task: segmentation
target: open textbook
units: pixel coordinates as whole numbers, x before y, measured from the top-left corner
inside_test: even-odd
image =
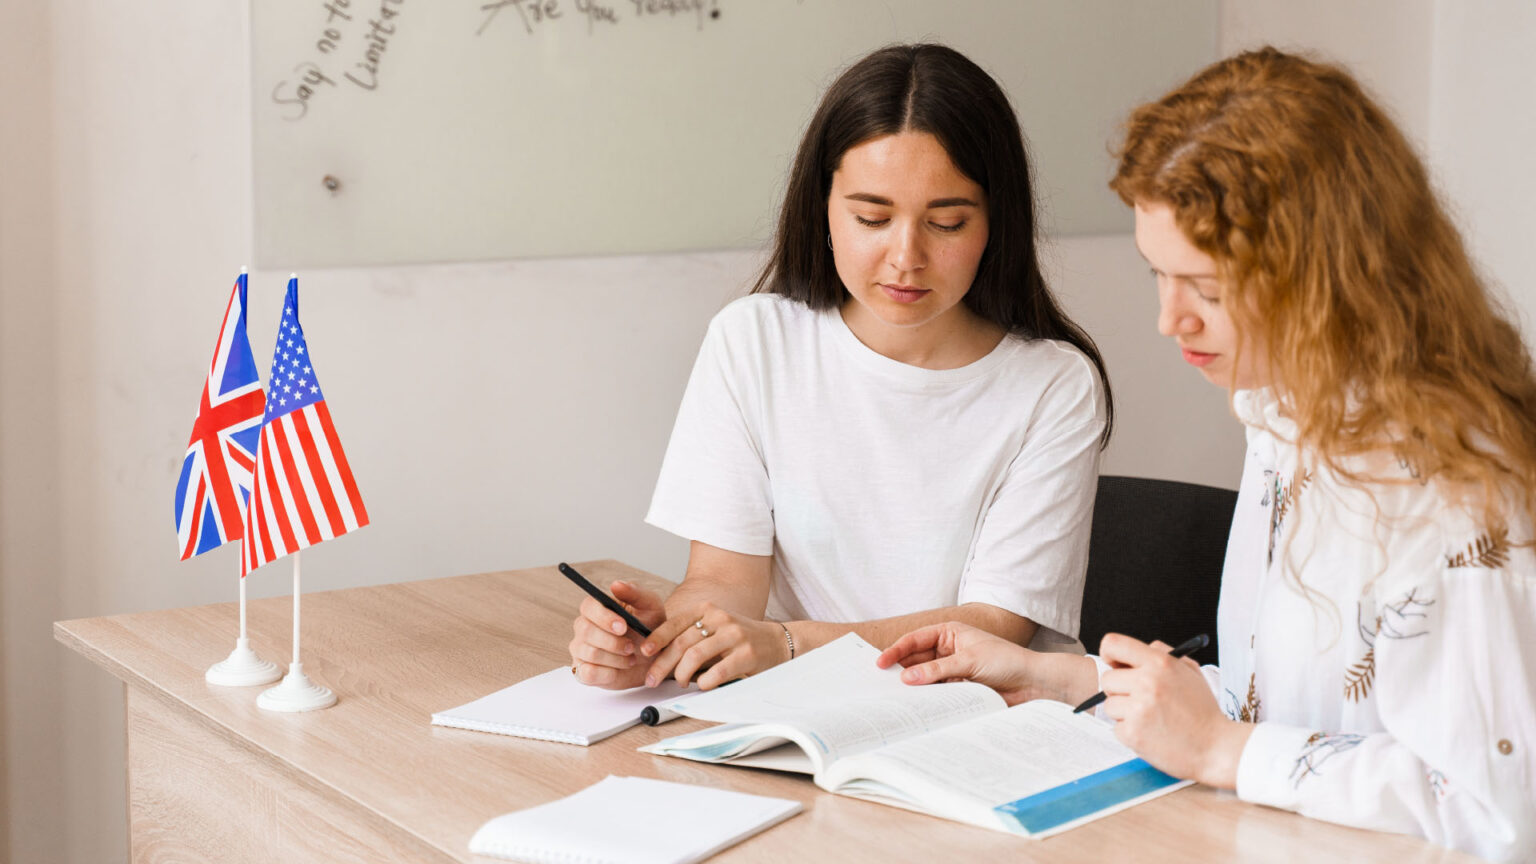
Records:
[[[913,686],[901,683],[898,668],[880,670],[874,662],[880,652],[852,633],[796,659],[741,682],[667,706],[681,714],[725,724],[643,746],[642,751],[703,761],[808,773],[822,789],[988,828],[1036,837],[1056,833],[1187,785],[1151,767],[1115,739],[1111,726],[1089,715],[1074,715],[1070,706],[1042,699],[1008,708],[1000,696],[985,686],[968,682]]]

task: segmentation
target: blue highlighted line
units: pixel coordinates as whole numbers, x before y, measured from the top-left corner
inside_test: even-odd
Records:
[[[994,812],[1026,834],[1038,834],[1182,781],[1159,771],[1139,757],[1072,782],[995,807]]]

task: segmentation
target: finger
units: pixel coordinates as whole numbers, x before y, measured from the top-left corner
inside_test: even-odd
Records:
[[[1104,716],[1117,721],[1117,726],[1125,719],[1127,710],[1130,704],[1130,698],[1122,695],[1110,695],[1102,702],[1100,706]]]
[[[601,688],[610,688],[619,680],[620,670],[608,667],[582,662],[575,667],[575,675],[584,684]]]
[[[679,685],[685,687],[711,660],[716,660],[734,646],[733,642],[726,637],[719,634],[697,640],[683,652],[672,673]]]
[[[935,651],[925,651],[907,655],[898,661],[902,667],[909,667],[932,661],[938,658],[939,654]]]
[[[1100,676],[1099,683],[1100,689],[1109,696],[1128,696],[1137,692],[1142,671],[1132,667],[1121,667],[1106,671]]]
[[[625,581],[619,580],[611,583],[610,590],[614,597],[639,619],[653,627],[665,617],[665,607],[660,595]]]
[[[1100,656],[1112,664],[1131,667],[1141,666],[1167,657],[1167,647],[1160,650],[1124,634],[1112,633],[1103,637],[1100,648]]]
[[[709,690],[751,674],[750,662],[740,650],[727,653],[711,665],[697,673],[696,682],[701,690]]]
[[[962,679],[969,679],[972,673],[969,662],[952,655],[908,667],[900,674],[903,682],[913,685],[933,683],[953,678]]]
[[[573,630],[577,641],[614,654],[632,654],[636,652],[633,634],[620,636],[607,631],[583,617],[574,621]]]
[[[675,669],[686,651],[703,638],[701,633],[690,625],[673,638],[652,658],[650,670],[647,675],[646,686],[655,686],[670,675],[675,676]],[[642,645],[642,655],[645,650]]]
[[[643,660],[632,655],[618,654],[596,648],[587,643],[572,643],[571,652],[572,658],[583,663],[622,669],[631,668]]]
[[[608,609],[592,597],[583,598],[580,608],[581,617],[590,622],[598,629],[618,635],[622,635],[628,630],[628,626],[622,617]]]
[[[925,652],[935,653],[944,625],[930,625],[903,635],[880,654],[876,661],[878,668],[887,668],[910,654]]]
[[[645,656],[657,655],[675,641],[685,631],[693,627],[694,621],[701,619],[701,610],[687,609],[669,615],[640,646],[640,653]]]
[[[1147,644],[1152,648],[1164,652],[1171,652],[1172,648],[1173,647],[1159,640],[1155,640]]]

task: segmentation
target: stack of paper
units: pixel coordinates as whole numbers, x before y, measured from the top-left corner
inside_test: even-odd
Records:
[[[802,805],[796,801],[642,778],[611,776],[570,796],[546,804],[494,818],[481,827],[470,840],[470,853],[527,862],[572,862],[656,864],[688,864],[702,860],[800,812]]]

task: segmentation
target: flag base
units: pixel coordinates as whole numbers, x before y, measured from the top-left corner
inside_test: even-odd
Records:
[[[292,663],[288,673],[279,685],[262,692],[257,701],[258,707],[266,710],[284,712],[301,712],[326,708],[336,704],[337,698],[331,690],[323,686],[312,683],[303,672],[301,663]]]
[[[226,659],[213,665],[206,671],[205,680],[212,685],[237,687],[267,684],[278,680],[282,673],[276,664],[263,660],[251,649],[247,638],[239,638],[235,648]]]

